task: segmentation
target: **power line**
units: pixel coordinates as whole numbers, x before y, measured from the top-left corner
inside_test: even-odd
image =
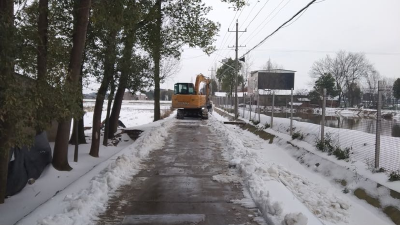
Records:
[[[296,22],[299,18],[301,18],[303,14],[307,11],[307,9],[303,11],[300,15],[301,16],[299,16],[293,21],[289,24],[286,25],[282,28],[285,28],[291,25]]]
[[[296,22],[307,10],[308,8],[302,12],[301,15],[296,18],[296,20],[295,20],[289,24],[283,27],[284,28],[289,26]],[[314,3],[315,4],[320,3],[325,1],[327,0],[323,0],[319,1]]]
[[[220,48],[222,48],[222,47],[225,43],[224,41],[226,36],[228,33],[231,34],[227,31],[226,31],[224,36],[221,42]],[[237,10],[228,28],[229,31],[229,28],[232,24],[235,19],[238,12]],[[217,58],[217,55],[215,55],[213,62],[215,62]],[[219,49],[216,50],[219,51]]]
[[[269,1],[270,0],[267,0],[263,6],[262,7],[253,18],[246,27],[246,29],[249,27],[254,20],[259,14]]]
[[[286,7],[286,5],[292,0],[288,0],[285,5],[281,8],[278,11],[270,20],[268,20],[271,15],[275,12],[275,10],[279,8],[279,6],[285,1],[281,1],[277,7],[275,7],[273,11],[257,26],[254,30],[255,33],[259,27],[266,21],[267,21],[262,28],[258,30],[258,32],[254,35],[248,35],[250,36],[243,41],[244,42],[246,42],[248,39],[248,43],[249,42],[262,31],[263,28],[278,15],[281,10]]]
[[[253,50],[258,47],[262,44],[270,37],[273,35],[288,23],[292,20],[298,15],[305,10],[315,2],[317,0],[313,0],[310,2],[303,8],[299,11],[293,16],[279,27],[276,30],[266,37],[260,42],[255,46],[248,51],[244,54],[243,53],[242,57],[248,54]]]
[[[241,27],[247,20],[253,11],[254,9],[257,5],[259,1],[257,0],[256,4],[255,4],[249,13],[246,18],[242,23],[242,24],[239,28],[240,30]]]

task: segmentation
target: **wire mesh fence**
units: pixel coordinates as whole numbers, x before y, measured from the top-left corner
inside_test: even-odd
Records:
[[[361,107],[347,108],[339,108],[337,103],[327,98],[325,110],[321,107],[324,104],[314,105],[305,97],[294,96],[292,105],[291,95],[276,95],[270,94],[261,96],[250,96],[238,97],[238,113],[240,118],[244,118],[265,128],[269,127],[275,131],[288,135],[296,139],[300,139],[329,155],[336,158],[346,160],[358,166],[363,166],[367,169],[377,171],[400,171],[400,111],[394,108],[386,109],[388,105],[382,104],[382,98],[375,108],[366,109]],[[232,97],[214,97],[213,102],[215,106],[223,109],[230,113],[234,114],[234,105],[235,99]],[[383,108],[379,117],[378,108],[379,104]],[[291,106],[293,109],[291,117]]]

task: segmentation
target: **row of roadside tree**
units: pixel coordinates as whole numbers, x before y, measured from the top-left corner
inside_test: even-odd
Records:
[[[99,157],[101,113],[106,94],[109,91],[106,125],[106,139],[112,137],[117,128],[123,95],[126,89],[135,92],[153,85],[155,103],[154,120],[160,120],[160,84],[165,78],[161,69],[164,60],[179,59],[183,46],[198,47],[208,54],[214,50],[213,42],[219,28],[218,24],[206,18],[207,13],[212,9],[199,0],[194,1],[184,0],[123,0],[119,1],[109,0],[98,1],[84,0],[57,1],[41,0],[31,1],[0,0],[0,203],[4,203],[9,157],[9,149],[31,144],[35,135],[48,127],[52,121],[58,121],[58,127],[52,164],[57,170],[68,171],[72,169],[68,162],[68,147],[70,136],[72,117],[76,122],[74,131],[78,132],[79,143],[84,143],[82,89],[89,77],[95,77],[101,86],[97,91],[93,120],[93,128],[90,156]],[[239,8],[243,6],[245,0],[220,0]]]

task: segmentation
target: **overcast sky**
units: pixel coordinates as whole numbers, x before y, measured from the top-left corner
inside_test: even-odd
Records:
[[[400,77],[400,0],[318,0],[319,3],[311,5],[297,20],[268,39],[259,47],[251,52],[247,60],[252,62],[252,71],[261,69],[269,58],[275,63],[281,65],[285,69],[297,71],[295,75],[295,89],[312,88],[309,71],[313,63],[319,59],[323,58],[328,54],[333,56],[340,50],[365,53],[367,58],[383,76],[395,78]],[[239,49],[239,57],[253,47],[310,2],[310,0],[248,0],[246,7],[236,13],[229,5],[218,0],[203,0],[208,5],[214,8],[209,14],[209,18],[221,24],[221,28],[215,44],[218,50],[209,57],[199,49],[185,48],[181,58],[181,68],[180,72],[160,86],[164,88],[173,89],[174,82],[187,82],[194,81],[195,76],[200,72],[210,77],[212,68],[221,66],[221,59],[229,57],[235,58],[235,51],[227,47],[235,45],[235,33],[228,33],[228,29],[234,32],[236,19],[238,19],[240,30],[247,30],[247,32],[239,34],[239,45],[246,46]]]

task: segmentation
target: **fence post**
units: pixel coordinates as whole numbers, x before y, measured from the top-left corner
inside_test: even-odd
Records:
[[[383,81],[378,81],[378,97],[377,112],[376,131],[376,138],[375,157],[375,169],[379,169],[380,153],[380,144],[381,118],[382,97]]]
[[[245,95],[243,91],[243,118],[245,118],[245,112],[246,106]]]
[[[258,96],[257,100],[257,104],[258,118],[258,122],[260,122],[260,106],[259,108],[260,102],[260,97],[259,90],[257,90],[257,96]]]
[[[249,121],[253,120],[252,119],[251,115],[252,109],[252,96],[251,95],[249,96],[250,102],[250,107],[249,112],[250,110],[249,115]]]
[[[273,124],[274,110],[274,106],[275,92],[273,91],[272,99],[272,103],[271,118],[271,122],[270,127],[273,128]]]
[[[327,91],[325,87],[323,90],[322,108],[322,112],[321,127],[321,142],[323,146],[325,142],[324,141],[325,134],[324,133],[325,120],[326,100],[326,93]]]
[[[293,88],[291,88],[291,102],[290,117],[290,136],[292,136],[293,131],[292,126],[293,128]]]

